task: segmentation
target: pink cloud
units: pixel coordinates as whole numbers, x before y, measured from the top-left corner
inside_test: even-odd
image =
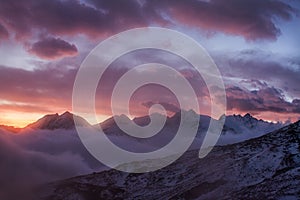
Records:
[[[13,109],[19,110],[23,110],[25,112],[41,112],[41,108],[46,108],[49,110],[56,111],[56,109],[63,109],[61,111],[70,110],[72,90],[73,83],[75,78],[76,70],[59,68],[51,68],[37,69],[33,71],[26,71],[28,70],[0,66],[0,86],[1,100],[4,100],[12,102],[30,104],[31,108],[27,106],[18,106]],[[13,107],[9,106],[11,108]]]
[[[72,90],[77,69],[49,68],[45,68],[40,70],[28,71],[21,69],[15,69],[0,66],[0,84],[1,100],[16,102],[8,105],[0,105],[0,109],[1,113],[10,112],[46,113],[61,112],[72,109]],[[281,119],[290,115],[299,115],[299,110],[300,100],[295,98],[293,102],[288,102],[284,100],[282,92],[275,88],[268,86],[255,91],[244,90],[238,87],[228,87],[226,91],[227,92],[228,112],[241,113],[249,112],[258,116],[268,116],[263,113],[277,113],[281,115]],[[149,107],[155,103],[159,103],[163,105],[167,111],[173,112],[177,111],[178,103],[175,96],[165,88],[157,85],[147,85],[137,90],[132,97],[129,107],[132,115],[139,116],[148,114]],[[126,72],[126,69],[112,68],[105,73],[99,84],[96,95],[96,108],[98,114],[107,115],[111,115],[111,98],[112,90],[116,81]],[[210,101],[206,88],[202,88],[196,87],[202,83],[195,77],[190,77],[189,80],[194,88],[198,88],[197,94],[199,98],[200,110],[201,114],[209,114],[210,109],[210,105],[205,103]]]

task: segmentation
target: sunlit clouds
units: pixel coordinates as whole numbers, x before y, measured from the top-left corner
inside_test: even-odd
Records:
[[[190,36],[205,47],[216,63],[223,77],[227,94],[227,114],[250,113],[257,117],[272,121],[298,120],[300,113],[300,59],[298,55],[300,45],[298,37],[300,33],[299,18],[300,5],[297,1],[245,0],[231,0],[227,1],[219,0],[204,1],[188,0],[184,1],[176,0],[165,0],[125,1],[121,0],[109,1],[100,0],[66,1],[60,0],[46,1],[28,0],[22,1],[0,1],[0,124],[12,125],[22,127],[47,113],[62,113],[67,110],[72,111],[72,93],[73,85],[78,68],[85,57],[97,44],[112,35],[133,28],[155,26],[170,28],[180,31]],[[159,51],[149,50],[132,53],[124,56],[114,62],[105,73],[99,83],[96,96],[96,104],[98,117],[102,120],[111,115],[111,94],[115,83],[126,71],[140,64],[152,62],[166,64],[178,70],[191,84],[197,95],[201,114],[210,114],[210,96],[203,80],[187,62],[173,55]],[[154,85],[149,85],[138,89],[130,101],[130,110],[133,117],[147,114],[150,106],[159,102],[171,114],[179,110],[179,105],[173,94],[165,88]]]

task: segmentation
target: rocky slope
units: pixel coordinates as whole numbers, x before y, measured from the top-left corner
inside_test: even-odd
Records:
[[[125,173],[115,170],[110,170],[60,181],[46,185],[39,189],[40,198],[47,200],[73,199],[84,200],[117,199],[191,199],[300,199],[300,121],[260,137],[235,144],[225,146],[215,147],[211,153],[203,159],[198,159],[198,151],[195,150],[187,152],[173,164],[158,171],[141,174],[133,174]],[[149,165],[154,165],[162,160],[146,160],[148,161],[137,163],[128,163],[128,167],[146,167]]]

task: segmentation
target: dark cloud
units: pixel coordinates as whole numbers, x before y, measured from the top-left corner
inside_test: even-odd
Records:
[[[297,98],[291,102],[286,101],[283,94],[280,90],[273,87],[264,87],[266,88],[251,91],[234,86],[233,86],[226,89],[227,99],[228,104],[227,105],[227,110],[236,110],[244,112],[252,112],[254,113],[267,111],[277,113],[290,113],[299,114],[299,103]]]
[[[61,58],[66,57],[73,56],[77,55],[78,51],[75,45],[74,44],[70,44],[67,42],[59,38],[47,38],[34,43],[29,51],[34,54],[44,59],[52,60]]]
[[[43,1],[28,0],[20,2],[15,0],[10,1],[2,1],[0,4],[0,15],[3,19],[4,23],[17,34],[17,38],[23,38],[24,36],[32,34],[34,30],[46,31],[48,34],[61,35],[85,34],[93,38],[105,35],[111,34],[116,31],[129,28],[135,26],[143,26],[147,25],[146,20],[142,15],[143,12],[135,1],[124,2],[120,1],[113,3],[108,3],[105,1],[100,1],[96,2],[104,8],[99,8],[82,3],[78,1],[62,1],[58,0],[48,1]]]
[[[131,28],[159,24],[162,26],[170,25],[172,22],[176,21],[184,25],[195,27],[212,32],[221,32],[232,35],[239,35],[248,40],[263,39],[276,39],[280,32],[279,27],[275,25],[275,20],[290,20],[295,12],[290,5],[281,1],[273,0],[267,0],[263,1],[257,0],[232,0],[226,1],[220,0],[202,1],[188,0],[184,1],[176,0],[158,0],[138,1],[132,0],[128,1],[116,0],[110,1],[98,0],[90,0],[85,3],[81,1],[73,1],[69,0],[65,1],[56,0],[48,1],[39,1],[31,0],[21,1],[14,0],[10,1],[1,1],[0,6],[0,15],[4,25],[15,33],[17,38],[23,38],[31,35],[38,31],[54,35],[66,35],[85,34],[92,38],[110,35],[116,32]],[[173,20],[167,20],[168,17]]]
[[[300,113],[300,99],[294,99],[292,102],[293,105],[295,105],[295,109],[294,107],[293,112],[298,113]]]
[[[152,4],[156,4],[156,7],[164,6],[168,13],[172,16],[174,20],[181,22],[183,24],[197,27],[205,31],[216,32],[222,32],[226,34],[243,36],[246,40],[267,39],[275,40],[281,31],[274,21],[280,19],[283,20],[290,20],[295,13],[294,9],[289,5],[281,1],[277,1],[267,0],[263,1],[257,0],[231,0],[227,1],[219,0],[202,1],[188,0],[184,1],[176,0],[177,1],[167,0],[163,1],[158,0],[154,1],[148,1]]]
[[[51,34],[67,34],[84,33],[91,34],[94,32],[101,32],[104,27],[104,14],[91,7],[89,7],[76,1],[61,1],[57,0],[51,1],[43,1],[26,0],[21,2],[14,0],[10,1],[1,1],[0,6],[0,15],[7,26],[15,32],[18,39],[32,34],[34,29],[39,29],[44,30]]]

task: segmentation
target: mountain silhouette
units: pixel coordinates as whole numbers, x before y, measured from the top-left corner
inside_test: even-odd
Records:
[[[79,116],[77,116],[67,111],[60,115],[56,113],[57,114],[49,114],[44,116],[40,119],[35,122],[28,125],[24,128],[41,129],[53,130],[56,129],[74,129],[75,127],[74,118],[76,118],[76,121],[79,122],[77,125],[85,127],[86,126],[87,127],[91,125],[86,121],[86,120]]]

